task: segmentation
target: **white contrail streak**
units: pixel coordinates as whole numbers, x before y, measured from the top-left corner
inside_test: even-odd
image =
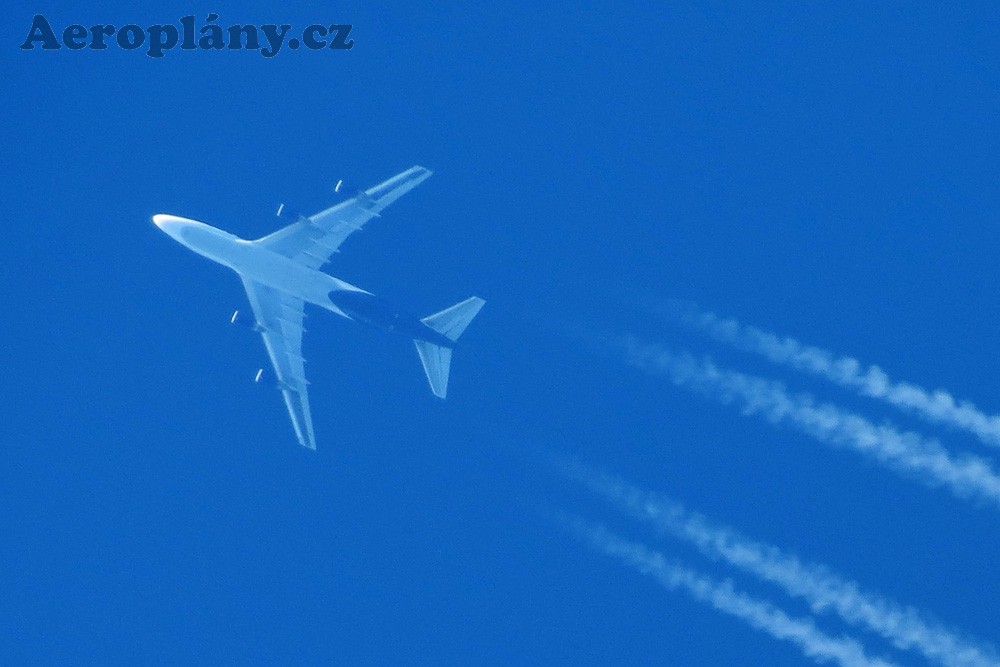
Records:
[[[1000,446],[1000,416],[986,414],[969,401],[958,401],[949,393],[940,389],[932,391],[910,383],[893,381],[879,366],[865,366],[853,357],[837,357],[833,352],[745,325],[733,319],[724,319],[711,312],[703,312],[678,306],[665,310],[677,321],[733,348],[761,355],[771,361],[821,378],[854,391],[859,395],[878,399],[902,411],[921,417],[927,421],[967,431],[989,445]]]
[[[708,359],[700,361],[685,353],[679,354],[658,346],[643,344],[632,337],[624,337],[618,346],[628,364],[649,374],[666,377],[675,385],[697,391],[726,404],[739,405],[745,415],[756,414],[775,424],[788,424],[818,441],[855,450],[901,473],[917,475],[927,483],[946,487],[959,497],[988,501],[1000,507],[1000,479],[985,460],[972,455],[951,456],[937,441],[912,432],[900,432],[888,424],[877,425],[859,415],[830,404],[816,402],[810,395],[802,393],[792,394],[781,383],[720,368]]]
[[[793,643],[807,656],[819,663],[835,662],[845,666],[873,666],[884,667],[893,663],[867,656],[860,641],[845,637],[832,637],[819,630],[810,618],[794,618],[768,602],[756,599],[735,590],[730,580],[718,582],[700,573],[665,559],[662,554],[650,550],[642,545],[624,540],[603,528],[577,520],[567,522],[572,531],[600,551],[616,558],[640,572],[651,576],[667,589],[684,591],[697,601],[708,604],[717,610],[735,617],[777,639]]]
[[[917,609],[902,606],[861,590],[857,583],[843,578],[821,565],[804,563],[774,546],[752,540],[727,527],[715,526],[704,517],[689,511],[679,503],[631,485],[616,477],[590,470],[575,460],[559,466],[565,474],[639,519],[651,522],[661,531],[693,545],[709,558],[723,561],[781,587],[788,595],[805,600],[815,613],[834,612],[846,623],[872,630],[900,649],[920,651],[928,660],[950,667],[996,667],[1000,662],[993,648],[963,637],[927,619]]]

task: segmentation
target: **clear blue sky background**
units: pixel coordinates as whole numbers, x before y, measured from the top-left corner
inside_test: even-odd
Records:
[[[14,1],[1,30],[4,241],[0,246],[3,363],[0,474],[0,656],[4,662],[299,662],[561,664],[799,664],[802,654],[592,552],[549,522],[542,509],[552,506],[603,521],[697,568],[802,615],[805,607],[678,544],[657,540],[544,468],[545,451],[565,452],[672,496],[726,524],[832,567],[871,588],[985,639],[1000,640],[999,513],[888,473],[850,452],[835,451],[638,374],[567,335],[573,330],[634,330],[673,347],[710,352],[748,372],[783,375],[760,361],[722,351],[643,312],[640,299],[677,297],[882,365],[891,375],[954,392],[996,412],[1000,174],[998,19],[984,4],[842,3],[819,4],[636,3],[585,11],[569,4],[476,3],[442,8],[401,3],[160,3],[155,6]],[[456,355],[448,402],[431,397],[410,344],[314,311],[305,343],[319,451],[298,448],[278,393],[251,380],[267,358],[258,336],[227,324],[246,299],[236,277],[183,249],[149,223],[157,211],[189,216],[252,239],[276,228],[280,201],[308,213],[337,201],[330,186],[367,187],[415,163],[436,174],[350,241],[327,270],[422,314],[475,293],[489,301]],[[156,61],[137,51],[19,51],[35,12],[53,23],[164,23],[209,10],[232,22],[353,23],[356,46],[351,52],[170,52]],[[884,418],[883,410],[799,377],[788,383]],[[929,429],[958,450],[983,451],[971,438]],[[861,634],[877,654],[889,647]]]

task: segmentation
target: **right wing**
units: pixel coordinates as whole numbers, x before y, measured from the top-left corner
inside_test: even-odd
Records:
[[[354,197],[309,217],[302,217],[297,221],[256,241],[260,244],[279,254],[291,258],[312,269],[319,269],[335,253],[346,238],[363,227],[368,220],[379,215],[382,210],[431,176],[433,172],[419,166],[415,166],[373,187],[359,193]]]
[[[256,327],[262,336],[299,443],[310,449],[315,449],[316,445],[308,399],[304,365],[305,361],[301,354],[301,343],[303,332],[304,302],[296,297],[244,278],[243,283],[257,322]]]

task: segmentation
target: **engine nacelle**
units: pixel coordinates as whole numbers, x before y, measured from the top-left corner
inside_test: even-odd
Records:
[[[239,326],[248,330],[256,332],[260,332],[262,329],[258,322],[251,316],[247,316],[243,314],[238,310],[235,310],[230,319],[230,324]]]
[[[278,218],[293,222],[305,219],[299,212],[284,204],[280,204],[278,208],[276,214]]]

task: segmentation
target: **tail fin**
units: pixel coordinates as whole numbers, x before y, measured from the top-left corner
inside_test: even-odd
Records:
[[[478,297],[473,297],[420,320],[425,324],[453,341],[458,339],[478,313],[486,301]],[[430,386],[433,393],[442,399],[446,397],[452,352],[450,348],[421,340],[415,340],[414,342]]]
[[[455,342],[458,339],[485,303],[483,299],[476,297],[471,297],[446,309],[422,319],[421,322]]]
[[[452,351],[451,349],[421,340],[415,340],[414,342],[432,391],[437,396],[443,399],[446,397]]]

